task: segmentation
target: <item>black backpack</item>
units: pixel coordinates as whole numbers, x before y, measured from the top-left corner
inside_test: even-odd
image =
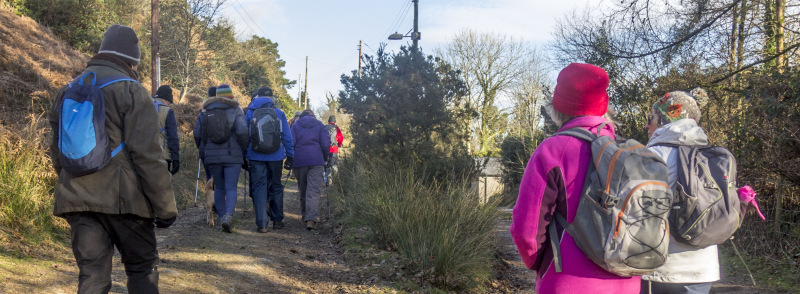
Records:
[[[205,116],[203,120],[203,131],[208,140],[217,144],[221,144],[229,141],[232,134],[232,121],[229,117],[228,112],[229,109],[223,108],[217,108],[205,111]]]
[[[249,133],[253,150],[258,153],[267,154],[275,153],[279,150],[281,143],[282,126],[281,122],[278,118],[275,109],[271,107],[263,107],[254,110],[253,115],[250,121],[249,129]]]

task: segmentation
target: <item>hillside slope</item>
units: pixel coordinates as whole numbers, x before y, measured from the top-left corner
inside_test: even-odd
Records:
[[[21,123],[26,123],[26,117],[30,114],[42,114],[48,109],[52,98],[59,88],[67,83],[84,68],[90,56],[77,51],[53,35],[48,28],[41,26],[29,17],[18,16],[7,10],[0,8],[0,128],[8,127]]]

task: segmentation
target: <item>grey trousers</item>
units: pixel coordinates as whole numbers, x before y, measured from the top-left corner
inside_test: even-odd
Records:
[[[303,221],[311,220],[316,222],[319,210],[319,202],[321,194],[321,188],[323,181],[324,165],[315,165],[313,166],[309,166],[294,168],[298,185],[302,217]]]

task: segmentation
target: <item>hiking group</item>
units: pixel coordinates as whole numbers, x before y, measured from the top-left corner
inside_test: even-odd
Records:
[[[178,214],[170,177],[180,170],[180,150],[176,116],[170,106],[173,102],[172,88],[167,85],[160,86],[152,98],[138,80],[137,68],[140,58],[139,38],[131,27],[113,24],[104,33],[98,53],[91,58],[83,72],[58,92],[48,116],[53,136],[50,149],[53,166],[58,176],[54,194],[54,215],[65,218],[69,224],[73,253],[79,268],[78,293],[108,293],[111,288],[112,257],[116,246],[128,277],[127,288],[129,293],[158,293],[158,254],[154,228],[168,228],[175,222]],[[210,88],[192,131],[206,173],[206,182],[213,184],[214,204],[222,232],[231,233],[237,198],[237,187],[241,170],[249,171],[249,193],[254,205],[256,232],[266,233],[270,220],[274,231],[284,228],[282,168],[296,174],[299,189],[302,219],[307,230],[316,229],[322,184],[329,175],[325,167],[335,169],[336,154],[344,139],[331,115],[327,126],[317,119],[311,109],[295,114],[290,128],[286,115],[277,106],[271,89],[263,86],[255,92],[249,105],[243,111],[228,84]]]
[[[721,279],[717,245],[730,238],[751,206],[757,209],[752,188],[745,186],[736,190],[736,161],[726,148],[708,146],[707,134],[698,124],[708,96],[703,89],[669,92],[654,102],[646,123],[649,139],[646,145],[630,140],[624,140],[617,134],[608,100],[609,77],[602,68],[590,64],[572,63],[559,72],[554,93],[545,104],[546,111],[559,128],[555,134],[540,143],[530,158],[522,178],[518,198],[513,209],[510,233],[525,265],[536,272],[535,293],[710,293],[712,282]]]

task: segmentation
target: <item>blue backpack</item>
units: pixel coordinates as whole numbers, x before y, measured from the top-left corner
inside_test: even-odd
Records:
[[[125,145],[124,141],[114,149],[110,151],[108,135],[105,128],[105,117],[104,96],[101,89],[106,86],[116,82],[125,81],[139,82],[129,77],[121,75],[110,76],[99,80],[94,72],[88,72],[70,82],[66,91],[60,100],[58,110],[59,117],[58,146],[60,153],[59,160],[64,170],[77,177],[95,173],[104,167]],[[91,75],[91,84],[85,84],[84,80]]]

